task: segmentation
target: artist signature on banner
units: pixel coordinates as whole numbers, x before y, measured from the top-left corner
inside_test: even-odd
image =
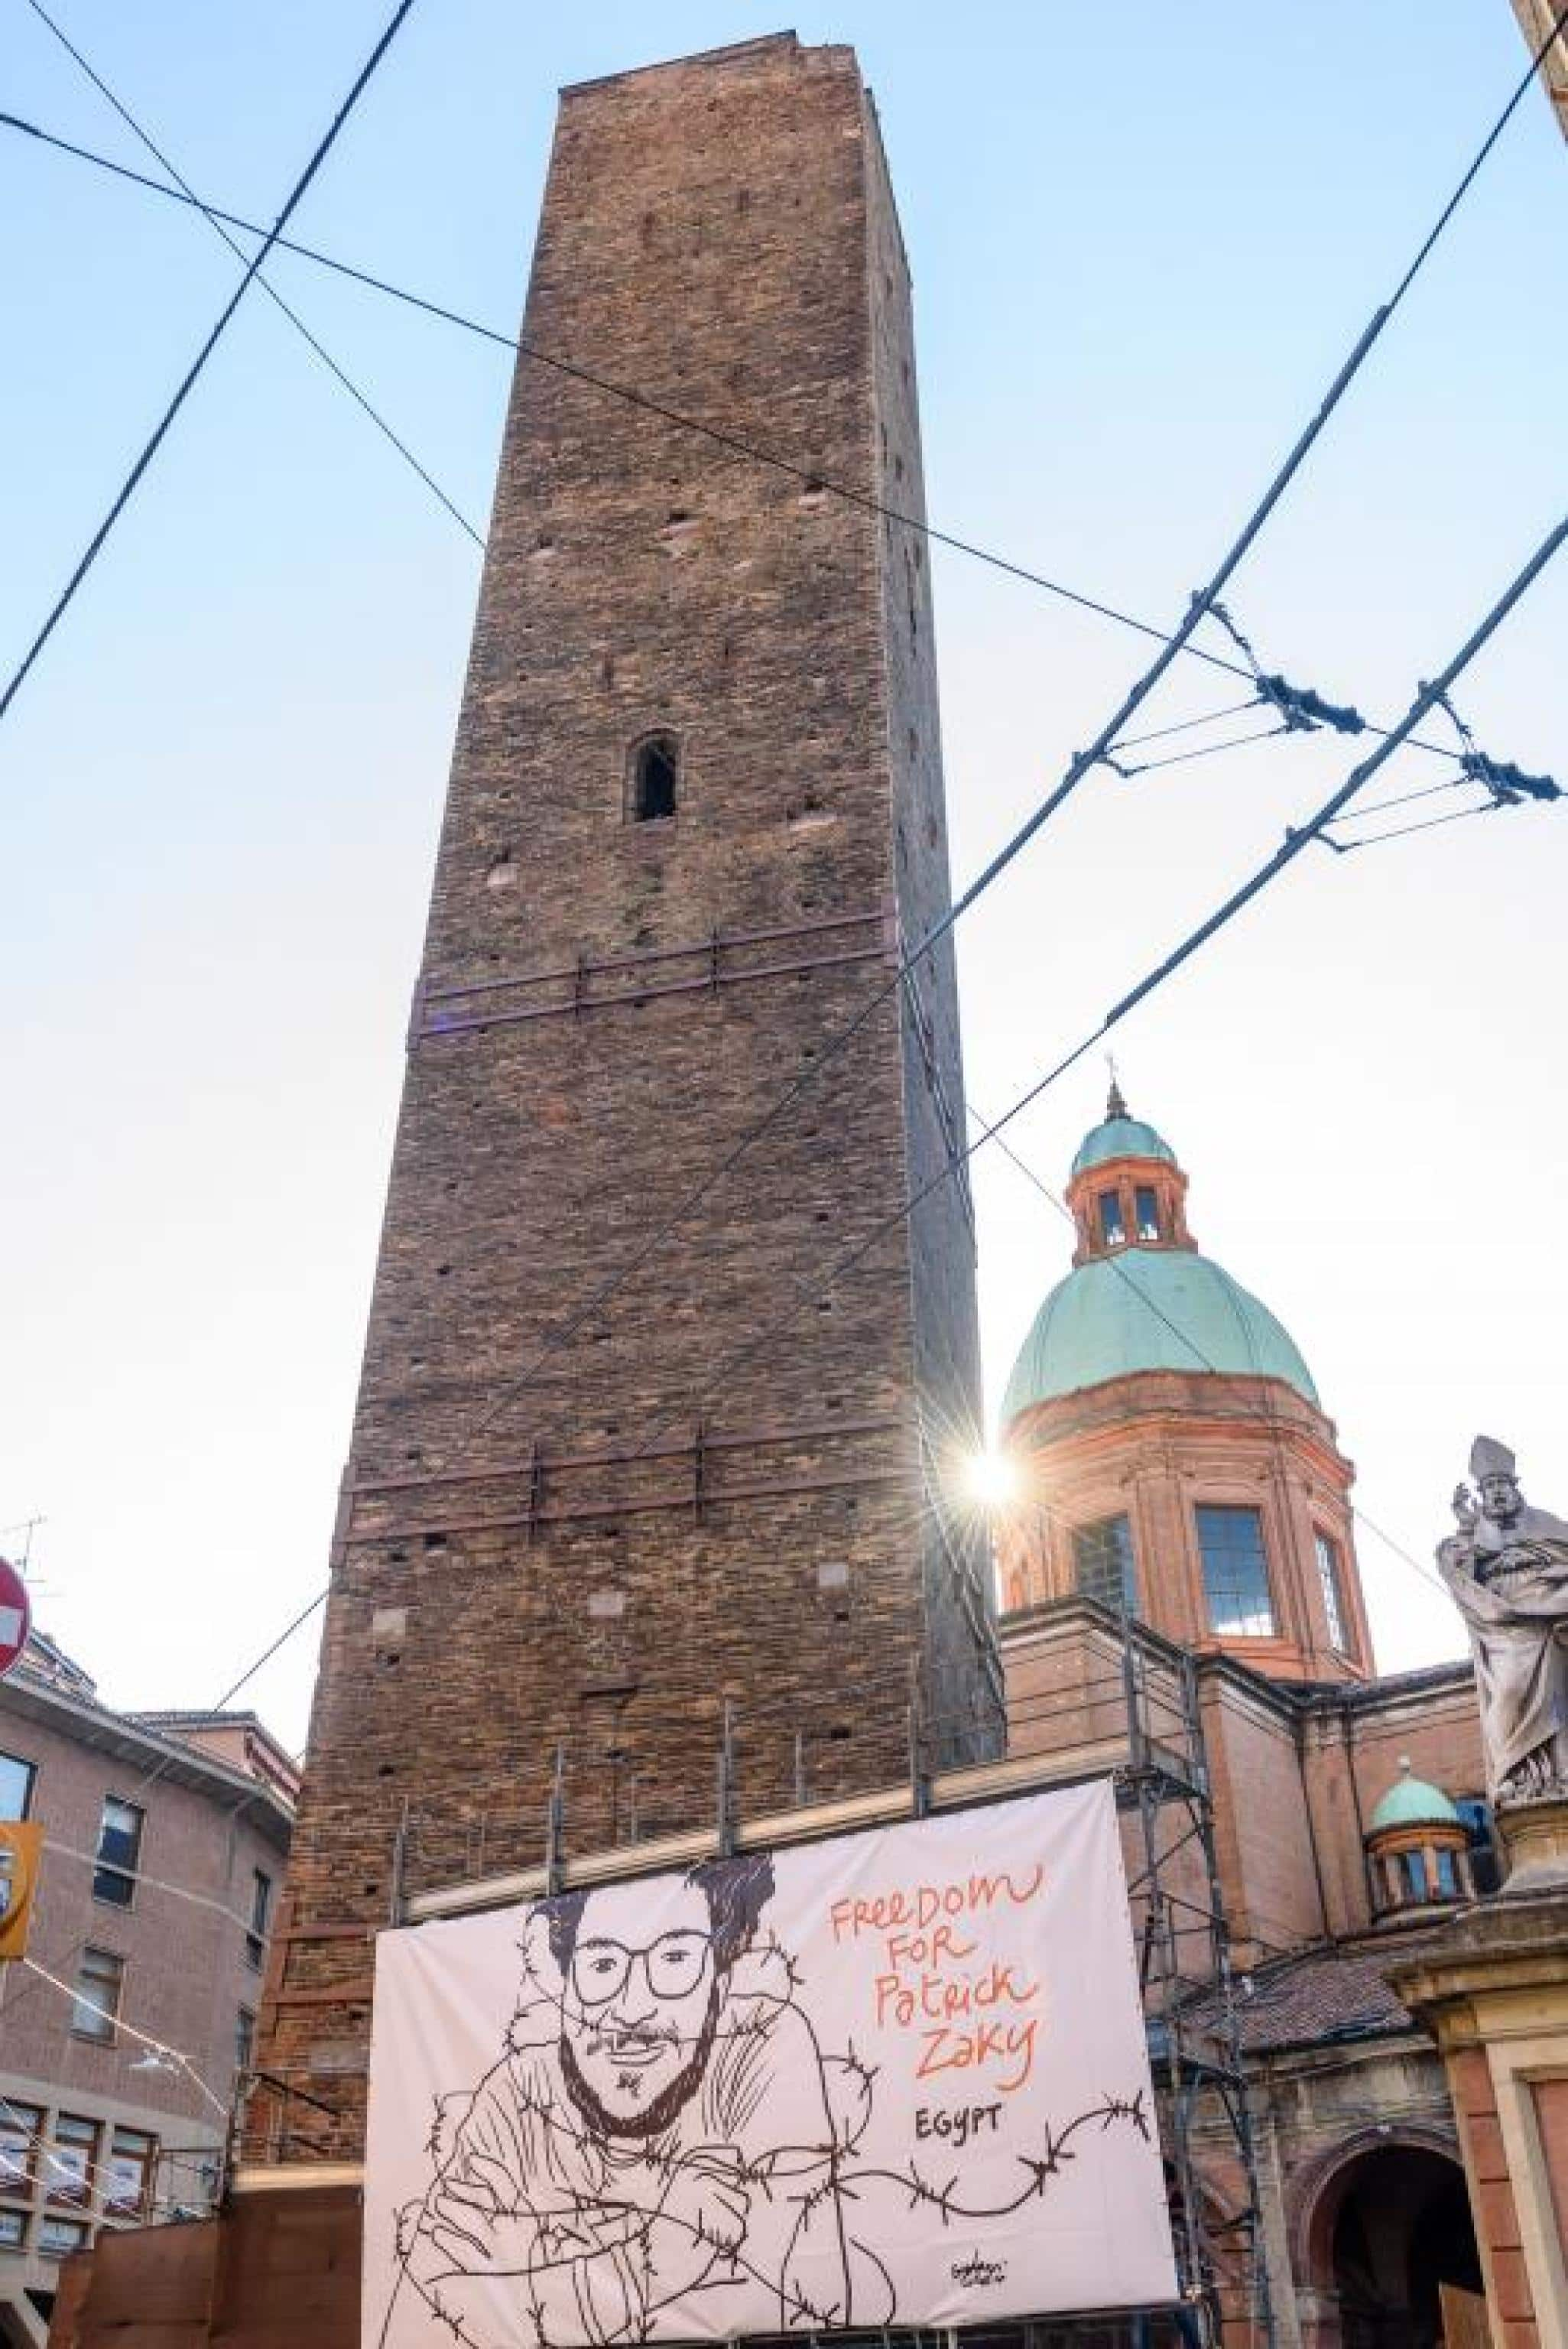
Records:
[[[985,2259],[976,2251],[968,2260],[952,2262],[949,2271],[952,2280],[962,2287],[981,2289],[997,2287],[1006,2280],[1006,2265],[1000,2261]]]

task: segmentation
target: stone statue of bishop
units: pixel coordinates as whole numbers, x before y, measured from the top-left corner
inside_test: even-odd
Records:
[[[1452,1499],[1458,1532],[1439,1544],[1436,1557],[1444,1580],[1467,1623],[1473,1651],[1491,1793],[1500,1806],[1568,1795],[1568,1522],[1524,1503],[1511,1450],[1483,1435],[1472,1446],[1469,1467],[1477,1490],[1461,1482]]]

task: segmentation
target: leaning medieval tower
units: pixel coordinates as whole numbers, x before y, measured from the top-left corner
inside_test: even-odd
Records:
[[[954,963],[945,943],[901,990],[894,966],[949,904],[928,569],[915,398],[908,274],[872,106],[851,51],[780,36],[564,93],[536,251],[408,1046],[407,1073],[342,1507],[304,1800],[261,2035],[265,2069],[330,2107],[314,2147],[356,2148],[376,1933],[404,1892],[538,1864],[550,1815],[575,1853],[710,1824],[721,1746],[730,1803],[751,1814],[885,1785],[909,1768],[911,1712],[929,1759],[979,1758],[999,1742],[990,1601],[980,1550],[944,1499],[946,1458],[979,1431],[972,1224],[961,1175],[901,1221],[965,1133]],[[686,1216],[681,1204],[795,1080],[812,1080]],[[827,1274],[888,1222],[875,1247],[833,1288]],[[846,1050],[834,1037],[880,995]]]

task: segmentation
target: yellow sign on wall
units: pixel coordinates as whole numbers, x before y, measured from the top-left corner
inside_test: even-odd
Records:
[[[0,1961],[21,1959],[25,1955],[43,1847],[43,1828],[40,1823],[0,1821]]]

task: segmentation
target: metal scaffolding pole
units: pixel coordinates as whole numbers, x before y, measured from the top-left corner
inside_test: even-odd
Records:
[[[1222,2340],[1222,2260],[1206,2218],[1207,2199],[1194,2147],[1199,2123],[1224,2140],[1243,2181],[1244,2205],[1225,2221],[1226,2251],[1242,2267],[1251,2341],[1266,2349],[1276,2344],[1255,2158],[1233,1992],[1228,1924],[1217,1859],[1212,1804],[1194,1659],[1157,1650],[1125,1616],[1121,1625],[1123,1684],[1130,1759],[1117,1774],[1119,1803],[1136,1818],[1141,1864],[1130,1872],[1129,1896],[1142,1911],[1141,1977],[1151,2056],[1174,2187],[1173,2231],[1184,2298],[1196,2319],[1204,2349]],[[1171,1881],[1177,1855],[1195,1849],[1201,1857],[1203,1893],[1196,1901]],[[1201,1946],[1196,1966],[1182,1963],[1182,1943],[1196,1939]],[[1207,2026],[1199,2031],[1188,2010],[1202,1994]]]

